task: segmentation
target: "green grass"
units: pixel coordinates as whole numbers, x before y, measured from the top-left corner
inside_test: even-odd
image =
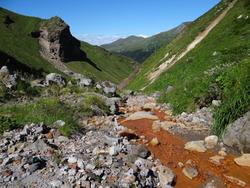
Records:
[[[248,111],[250,110],[250,60],[246,60],[238,64],[231,67],[217,78],[218,85],[219,85],[223,92],[222,102],[223,101],[222,105],[218,107],[215,111],[214,116],[215,122],[213,128],[213,132],[219,135],[222,135],[225,129],[229,123],[231,123]]]
[[[69,136],[75,131],[79,128],[74,118],[73,110],[66,105],[55,98],[46,98],[40,99],[38,101],[26,104],[14,104],[10,105],[10,104],[5,105],[0,108],[0,117],[6,117],[11,118],[11,122],[15,122],[13,123],[6,124],[6,126],[1,126],[1,133],[6,130],[12,128],[14,124],[15,126],[13,127],[22,126],[28,123],[39,123],[43,122],[44,124],[49,126],[53,124],[56,120],[62,120],[66,123],[63,127],[59,128],[62,134]]]
[[[104,80],[109,80],[116,84],[120,82],[124,79],[128,77],[128,76],[133,70],[136,65],[133,61],[127,58],[118,55],[112,54],[109,52],[97,46],[93,46],[87,43],[83,42],[81,42],[81,49],[87,53],[87,57],[98,67],[98,69],[86,62],[71,62],[67,63],[67,66],[76,72],[87,75],[87,76],[92,77],[97,81]]]
[[[205,29],[214,18],[216,18],[220,12],[216,12],[221,9],[222,11],[226,6],[226,5],[225,1],[223,1],[220,3],[208,12],[193,22],[188,25],[183,32],[183,33],[173,40],[171,43],[164,46],[160,48],[157,52],[153,54],[145,61],[141,67],[141,71],[140,72],[135,79],[130,82],[127,88],[127,89],[134,90],[139,90],[149,84],[148,75],[156,68],[162,63],[165,61],[164,57],[168,52],[169,54],[168,58],[175,54],[179,54],[185,49],[188,44],[194,40],[197,35]]]
[[[28,66],[36,70],[47,72],[57,72],[54,67],[40,56],[39,49],[39,45],[37,39],[31,37],[30,34],[31,32],[39,30],[40,24],[42,20],[38,18],[22,16],[8,11],[4,9],[0,8],[0,34],[1,32],[0,39],[0,52],[3,52],[14,58],[17,62]],[[8,28],[4,23],[3,24],[6,15],[10,16],[14,23],[10,24]],[[3,62],[3,59],[0,60],[0,65],[9,62]]]
[[[82,104],[80,104],[79,108],[79,112],[83,114],[85,116],[90,117],[96,115],[97,115],[95,111],[91,108],[94,106],[95,106],[103,112],[103,114],[109,114],[110,111],[108,105],[107,107],[104,101],[103,101],[101,97],[98,96],[94,93],[88,92],[90,93],[86,93],[82,96],[84,96],[84,100]]]
[[[152,93],[157,91],[161,91],[160,103],[170,103],[174,113],[178,114],[184,111],[191,112],[197,108],[210,105],[213,99],[221,99],[222,103],[220,107],[214,111],[214,115],[215,121],[213,129],[214,133],[221,135],[228,124],[238,118],[248,110],[250,105],[249,98],[250,76],[250,71],[249,67],[250,61],[250,19],[244,18],[250,15],[250,2],[246,0],[242,0],[237,2],[234,8],[228,14],[209,34],[206,38],[184,57],[173,66],[159,76],[155,82],[146,88],[146,93]],[[157,53],[149,58],[138,77],[129,84],[129,89],[139,89],[148,84],[147,76],[148,72],[158,65],[160,60],[166,53],[175,54],[180,52],[194,37],[199,31],[203,29],[214,16],[217,8],[216,7],[189,26],[185,33],[169,45],[162,49]],[[166,89],[169,84],[175,88],[172,92],[166,94]],[[237,19],[239,15],[243,15],[243,19]],[[222,6],[220,3],[217,7]],[[215,51],[217,55],[213,55]]]

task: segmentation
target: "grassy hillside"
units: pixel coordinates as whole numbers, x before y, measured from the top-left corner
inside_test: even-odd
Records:
[[[85,42],[81,42],[81,49],[87,53],[87,57],[95,64],[93,65],[89,64],[91,63],[81,62],[71,62],[67,63],[67,66],[74,71],[80,73],[93,77],[97,80],[109,80],[115,83],[118,83],[127,77],[133,70],[135,65],[136,66],[137,66],[133,61],[125,57],[113,54],[100,47],[96,46],[93,46]]]
[[[38,31],[39,27],[42,20],[38,18],[28,17],[19,15],[6,10],[0,7],[0,34],[1,32],[0,39],[0,65],[7,64],[10,57],[12,61],[8,63],[22,64],[24,68],[25,67],[29,67],[36,70],[41,70],[45,72],[52,72],[56,71],[52,65],[42,58],[40,57],[39,50],[39,45],[36,39],[32,38],[30,34],[33,31]],[[7,15],[14,22],[7,26],[4,22]]]
[[[182,32],[185,27],[188,23],[184,23],[179,26],[175,28],[165,32],[160,33],[156,35],[146,38],[134,36],[130,36],[130,37],[124,39],[120,39],[110,44],[103,45],[101,46],[111,52],[117,53],[131,58],[139,62],[143,62],[146,59],[163,45],[165,45],[172,41],[180,32]]]
[[[14,69],[22,69],[26,71],[48,73],[51,72],[58,72],[52,65],[40,56],[39,49],[38,39],[31,37],[31,32],[39,30],[40,26],[44,21],[44,20],[38,18],[23,16],[9,11],[2,8],[0,8],[0,55],[0,66],[6,64],[10,67]],[[120,56],[112,54],[98,47],[93,46],[83,42],[82,43],[81,49],[86,52],[89,59],[91,63],[83,62],[70,62],[65,65],[69,66],[73,70],[77,72],[82,73],[93,76],[97,80],[110,80],[116,83],[118,83],[125,78],[132,72],[134,65],[133,61],[127,58]],[[6,25],[6,15],[10,18],[10,23]]]
[[[250,109],[250,53],[249,49],[250,43],[250,2],[247,0],[239,0],[226,16],[209,34],[206,38],[185,56],[165,72],[152,84],[146,88],[146,92],[161,91],[161,95],[160,102],[172,103],[171,104],[175,113],[180,113],[184,111],[193,111],[195,108],[210,105],[213,99],[222,99],[222,105],[216,109],[214,114],[215,122],[213,129],[216,134],[221,134],[228,123],[234,120]],[[204,30],[211,20],[217,16],[227,5],[228,1],[223,1],[206,14],[197,20],[189,26],[185,33],[176,39],[169,45],[162,48],[154,55],[147,60],[137,78],[130,83],[129,88],[137,90],[149,84],[147,77],[150,71],[165,61],[160,61],[167,53],[172,54],[180,53],[195,37],[200,31]],[[165,93],[166,89],[169,85],[174,86],[174,90],[169,93]]]

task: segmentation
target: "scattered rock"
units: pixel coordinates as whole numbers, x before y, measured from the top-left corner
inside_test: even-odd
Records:
[[[210,162],[216,165],[221,165],[221,162],[219,162],[225,158],[222,156],[216,155],[214,156],[213,156],[209,158],[209,162]]]
[[[55,121],[53,125],[56,127],[63,127],[66,123],[65,122],[61,120],[57,120],[56,123]]]
[[[213,100],[212,103],[213,106],[218,106],[216,107],[220,106],[221,102],[220,100]]]
[[[7,66],[3,66],[0,70],[0,81],[6,86],[4,87],[11,88],[17,85],[17,76],[16,74],[12,75],[10,74],[8,69]]]
[[[145,119],[158,120],[158,117],[157,116],[152,114],[151,112],[139,111],[140,112],[136,112],[132,114],[127,118],[126,117],[126,121],[133,120]]]
[[[229,181],[238,185],[238,186],[245,187],[246,185],[247,184],[243,181],[235,177],[226,175],[224,174],[223,176]]]
[[[203,183],[202,184],[199,188],[225,188],[225,185],[224,184],[219,178],[215,177],[211,177]]]
[[[190,179],[192,179],[198,176],[198,174],[199,174],[197,169],[195,167],[187,166],[189,167],[184,167],[182,171],[184,175]]]
[[[61,77],[63,76],[57,73],[51,73],[47,75],[46,78],[46,84],[48,85],[55,84],[59,86],[63,86],[65,85],[65,81],[63,77]]]
[[[69,157],[68,159],[68,163],[72,164],[77,163],[77,158],[72,156],[73,157]]]
[[[212,135],[205,138],[205,144],[206,148],[211,149],[213,149],[218,143],[218,137],[216,135]]]
[[[160,144],[160,143],[156,137],[154,138],[150,141],[150,143],[152,146],[156,146]]]
[[[246,153],[250,153],[250,112],[247,112],[244,116],[236,120],[236,121],[229,125],[228,126],[223,136],[223,141],[225,145],[232,147],[237,150]]]
[[[161,165],[159,168],[158,173],[160,183],[161,187],[165,187],[169,185],[172,185],[173,184],[175,179],[175,175],[171,169],[167,167]]]
[[[62,186],[62,182],[59,180],[54,180],[50,182],[50,185],[53,187],[57,188],[61,188]]]
[[[243,155],[239,157],[234,159],[235,163],[239,165],[239,166],[243,166],[250,167],[250,154],[243,154]]]
[[[199,152],[206,152],[206,147],[205,149],[204,141],[202,140],[200,141],[195,141],[187,142],[185,145],[185,149],[187,150]]]

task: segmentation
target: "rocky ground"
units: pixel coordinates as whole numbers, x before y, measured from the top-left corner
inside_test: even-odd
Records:
[[[166,188],[177,187],[248,187],[250,175],[249,162],[249,153],[237,158],[232,158],[224,144],[220,143],[217,136],[209,136],[209,132],[212,121],[211,108],[204,108],[192,114],[183,113],[178,116],[173,116],[167,105],[159,105],[155,103],[155,97],[137,96],[128,95],[121,100],[116,97],[102,97],[114,115],[98,116],[80,119],[81,130],[68,138],[60,134],[57,128],[65,123],[59,119],[53,125],[33,124],[28,124],[23,128],[5,132],[0,138],[0,187],[108,187],[162,187]],[[60,96],[60,100],[76,106],[81,99],[74,95]],[[244,169],[244,175],[239,177],[230,175],[225,171],[237,172]],[[112,92],[112,88],[106,89],[106,93]]]

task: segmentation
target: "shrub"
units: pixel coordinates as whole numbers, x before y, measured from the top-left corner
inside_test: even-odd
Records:
[[[250,64],[249,59],[243,62],[230,68],[223,74],[218,77],[217,81],[223,91],[222,102],[221,106],[220,106],[215,110],[214,115],[215,122],[212,130],[216,134],[220,136],[222,135],[228,124],[234,121],[245,113],[250,110]]]
[[[18,128],[19,126],[16,121],[16,120],[10,117],[4,116],[0,116],[0,134],[2,134],[5,132],[3,131],[12,130]]]
[[[85,96],[85,97],[84,101],[80,108],[80,110],[84,115],[89,116],[98,115],[96,110],[94,109],[98,109],[104,114],[108,114],[109,112],[109,108],[105,103],[102,98],[98,96],[93,93],[91,93],[83,95]]]
[[[59,101],[58,99],[54,98],[45,98],[38,100],[38,101],[27,104],[7,105],[3,106],[0,110],[0,116],[7,116],[12,118],[16,121],[18,125],[24,125],[27,123],[38,123],[43,122],[47,125],[49,125],[53,124],[56,120],[61,120],[65,121],[66,124],[62,127],[59,128],[60,132],[66,136],[70,136],[73,132],[79,130],[78,124],[76,122],[74,118],[74,116],[73,109],[70,108],[65,104]]]

